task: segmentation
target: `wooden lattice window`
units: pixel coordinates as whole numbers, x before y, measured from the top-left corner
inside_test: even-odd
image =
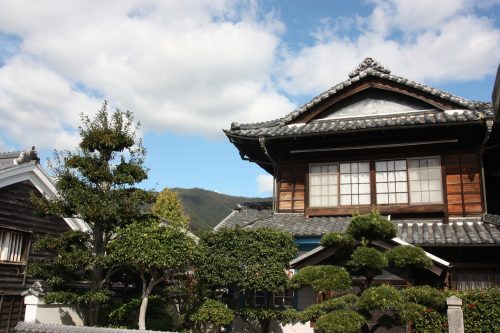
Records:
[[[24,235],[23,233],[6,230],[0,230],[0,261],[5,262],[21,262],[25,259],[23,257],[24,249]]]

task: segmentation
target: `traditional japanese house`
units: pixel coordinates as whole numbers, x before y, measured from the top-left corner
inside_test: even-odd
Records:
[[[481,288],[500,284],[500,267],[499,263],[500,235],[500,214],[499,157],[500,124],[495,117],[491,103],[471,101],[408,79],[391,74],[390,70],[371,58],[366,58],[346,79],[282,118],[259,123],[247,124],[232,123],[230,129],[223,131],[239,151],[241,158],[257,164],[274,177],[273,204],[240,206],[216,227],[268,227],[293,232],[302,255],[293,263],[296,267],[323,262],[329,255],[318,246],[321,236],[328,232],[345,230],[353,212],[367,213],[375,206],[397,226],[398,233],[394,243],[407,243],[422,247],[433,259],[437,268],[432,276],[422,276],[425,282],[432,280],[439,285],[448,285],[457,289]]]
[[[36,211],[30,199],[31,194],[51,196],[55,195],[56,191],[52,180],[40,165],[34,147],[31,151],[0,153],[0,333],[13,332],[17,322],[23,320],[24,316],[23,298],[20,294],[33,284],[34,280],[29,278],[26,273],[30,258],[44,255],[31,250],[32,241],[42,235],[58,235],[70,229],[86,230],[86,226],[81,221],[73,219],[64,219],[53,217],[41,217]]]

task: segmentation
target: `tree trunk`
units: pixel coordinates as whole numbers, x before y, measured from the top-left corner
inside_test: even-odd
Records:
[[[139,330],[146,330],[146,323],[145,325],[146,313],[148,304],[149,296],[149,292],[147,295],[143,295],[140,308],[138,326],[139,326]]]
[[[104,243],[103,239],[104,233],[100,227],[100,226],[95,225],[93,231],[94,241],[93,239],[94,255],[100,255],[104,254]],[[91,291],[97,291],[101,290],[101,283],[103,271],[101,267],[95,265],[92,269],[90,278],[91,278]],[[97,302],[89,302],[89,322],[90,326],[97,326],[98,322],[100,306]]]
[[[147,283],[143,273],[141,273],[141,278],[143,282],[143,287],[141,304],[140,308],[138,326],[139,326],[139,330],[146,330],[146,322],[145,324],[148,303],[150,294],[155,286],[162,281],[162,278],[156,278],[158,279],[151,278],[151,279],[148,286]]]

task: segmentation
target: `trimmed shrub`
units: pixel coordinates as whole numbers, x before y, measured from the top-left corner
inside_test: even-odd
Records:
[[[338,310],[326,314],[318,318],[314,331],[317,333],[353,333],[358,331],[366,322],[365,318],[361,315],[355,311],[351,310]]]
[[[350,234],[332,232],[334,233],[330,233],[326,234],[322,237],[320,242],[322,246],[326,247],[339,248],[348,248],[354,245],[355,240],[354,239]]]
[[[432,266],[432,260],[426,256],[425,251],[419,247],[408,245],[400,245],[388,250],[385,254],[389,261],[391,263],[398,267],[406,267],[411,266],[417,268],[428,268]]]
[[[385,255],[381,252],[373,248],[361,246],[356,249],[351,256],[351,260],[347,264],[351,273],[357,275],[370,276],[374,276],[380,272],[380,270],[388,266],[388,261]]]
[[[383,240],[387,241],[395,237],[397,233],[396,226],[377,211],[373,210],[371,214],[354,215],[346,231],[347,234],[351,235],[354,239],[359,240],[365,239],[369,241],[379,240]]]
[[[291,283],[295,288],[299,288],[303,286],[310,286],[317,292],[334,290],[337,291],[343,291],[348,290],[351,286],[351,280],[348,272],[342,267],[327,265],[318,265],[316,266],[308,266],[301,269],[292,278]]]

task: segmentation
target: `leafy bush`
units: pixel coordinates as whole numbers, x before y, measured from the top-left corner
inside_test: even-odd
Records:
[[[416,303],[424,306],[427,308],[436,309],[440,311],[446,311],[446,303],[447,293],[429,286],[414,286],[416,287],[411,287],[401,290],[401,294],[406,301]]]
[[[318,318],[315,328],[315,333],[353,333],[358,331],[366,322],[365,318],[361,315],[355,311],[351,310],[338,310],[326,314]]]
[[[380,240],[389,240],[395,237],[397,232],[396,227],[393,223],[389,221],[378,212],[374,210],[370,214],[354,215],[346,231],[347,234],[351,235],[354,239],[359,240],[365,239],[369,241]]]
[[[356,304],[359,309],[368,311],[379,310],[395,310],[399,309],[403,301],[401,294],[395,288],[388,285],[380,285],[382,286],[372,287],[367,289],[360,295]]]
[[[356,275],[370,276],[374,276],[380,272],[380,270],[388,266],[388,261],[383,253],[373,248],[361,246],[356,249],[353,253],[350,260],[347,265],[352,273]]]
[[[332,290],[339,291],[344,291],[349,289],[351,285],[351,280],[348,272],[342,267],[327,265],[319,265],[315,266],[308,266],[300,269],[298,273],[293,276],[291,283],[296,289],[306,285],[312,287],[315,291],[319,292]]]
[[[416,246],[406,245],[401,245],[393,248],[385,253],[390,263],[392,263],[398,267],[406,267],[411,266],[417,268],[428,268],[432,266],[432,260],[426,256],[425,251],[421,248]]]
[[[214,328],[217,332],[220,327],[228,324],[233,321],[235,316],[234,311],[230,309],[223,303],[219,301],[210,299],[204,302],[197,310],[196,312],[191,315],[191,320],[197,324],[201,326]]]
[[[343,248],[347,248],[353,246],[355,241],[353,237],[349,234],[344,233],[340,233],[332,232],[334,233],[330,233],[326,234],[322,237],[320,242],[322,246],[327,247],[331,247],[336,248],[338,247]]]
[[[464,324],[465,332],[498,332],[500,325],[500,288],[492,288],[494,289],[476,290],[457,292],[442,292],[445,298],[452,294],[462,299],[463,304],[462,306],[464,317]],[[446,301],[443,300],[444,305],[434,308],[430,306],[421,311],[421,316],[414,321],[414,333],[444,333],[448,332],[447,327]],[[427,302],[434,303],[439,299],[439,295],[429,292],[429,290],[422,289],[420,290],[412,290],[406,293],[405,297],[412,297]]]
[[[317,320],[320,316],[328,312],[350,308],[356,303],[357,297],[352,294],[346,294],[346,295],[335,297],[319,303],[311,305],[300,313],[300,319],[302,322],[313,321]]]

